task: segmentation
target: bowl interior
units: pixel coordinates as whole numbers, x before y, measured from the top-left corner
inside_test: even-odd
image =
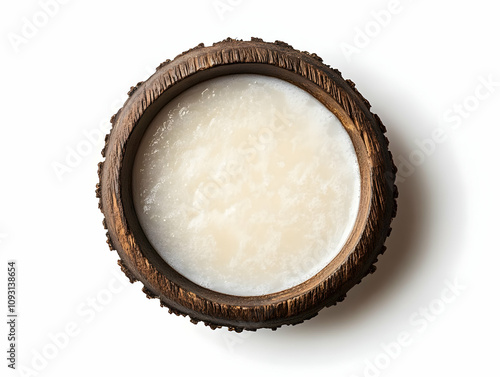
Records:
[[[126,143],[124,157],[120,177],[122,192],[122,201],[130,232],[132,232],[137,242],[137,246],[150,263],[171,282],[208,300],[229,305],[262,305],[282,301],[303,293],[313,288],[326,279],[343,264],[346,258],[355,248],[364,228],[368,215],[371,196],[369,161],[368,154],[361,136],[350,118],[332,96],[320,87],[302,76],[270,64],[240,63],[215,67],[197,72],[176,83],[166,90],[161,96],[148,107],[141,118],[136,123],[131,134]],[[275,77],[289,82],[306,91],[315,97],[339,119],[349,135],[354,146],[360,170],[361,181],[360,202],[355,224],[347,241],[341,251],[329,264],[313,277],[298,285],[280,292],[259,296],[235,296],[219,293],[200,286],[181,275],[170,266],[160,256],[145,235],[136,214],[132,194],[132,170],[136,153],[143,135],[152,120],[167,103],[186,90],[201,82],[221,76],[248,73]],[[149,80],[160,79],[154,74]]]

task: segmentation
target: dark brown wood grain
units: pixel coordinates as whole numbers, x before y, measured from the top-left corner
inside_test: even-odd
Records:
[[[96,192],[102,212],[110,249],[117,251],[120,258],[118,263],[131,282],[139,281],[144,284],[144,291],[149,298],[159,298],[161,304],[177,315],[189,315],[194,323],[201,321],[213,328],[224,326],[236,331],[270,328],[275,329],[285,324],[297,324],[316,315],[320,309],[343,300],[348,290],[361,281],[364,276],[374,271],[378,255],[385,251],[384,241],[391,231],[390,224],[396,212],[397,189],[394,183],[396,171],[385,135],[385,128],[379,118],[370,112],[370,104],[356,89],[352,81],[343,79],[339,71],[326,66],[317,55],[298,51],[283,42],[267,43],[257,38],[247,41],[228,39],[207,47],[202,44],[160,64],[154,74],[144,82],[140,82],[129,91],[129,99],[111,120],[112,128],[102,153],[106,160],[98,165],[99,181]],[[344,248],[323,270],[302,284],[280,292],[263,296],[241,297],[222,294],[200,287],[173,270],[157,253],[146,238],[135,213],[131,192],[131,172],[136,150],[143,134],[151,120],[166,103],[185,90],[202,81],[223,75],[238,73],[257,73],[286,80],[311,93],[338,117],[351,137],[358,157],[361,173],[361,203],[355,226]]]

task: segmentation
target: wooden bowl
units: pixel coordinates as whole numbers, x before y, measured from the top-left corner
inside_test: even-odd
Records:
[[[177,315],[189,315],[194,323],[201,321],[212,328],[224,326],[236,331],[270,328],[275,329],[285,324],[297,324],[316,315],[320,309],[343,300],[347,291],[375,269],[374,264],[385,249],[384,243],[391,230],[390,223],[396,212],[397,189],[394,184],[396,171],[385,135],[386,130],[378,117],[370,112],[370,103],[356,90],[353,81],[343,79],[339,71],[326,66],[317,55],[298,51],[284,42],[267,43],[257,38],[247,41],[228,39],[208,47],[202,44],[162,63],[148,80],[131,88],[128,100],[111,120],[112,128],[102,152],[105,161],[98,164],[99,181],[96,192],[102,212],[110,249],[118,251],[118,263],[131,282],[139,280],[144,284],[143,290],[149,298],[159,298],[161,304]],[[352,140],[358,159],[361,176],[361,196],[359,210],[354,228],[341,252],[324,268],[309,280],[284,291],[260,296],[244,297],[223,294],[201,287],[178,273],[162,259],[147,239],[137,219],[132,198],[131,176],[134,159],[141,138],[152,119],[170,100],[197,83],[220,76],[239,73],[250,73],[272,76],[292,83],[316,97],[340,120]]]

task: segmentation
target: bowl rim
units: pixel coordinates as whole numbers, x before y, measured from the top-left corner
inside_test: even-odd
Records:
[[[319,310],[343,300],[347,291],[369,273],[373,271],[377,256],[385,250],[384,242],[390,231],[390,223],[396,212],[397,189],[394,183],[396,171],[384,132],[385,128],[378,117],[370,112],[370,105],[356,89],[352,81],[343,79],[339,71],[326,66],[317,55],[295,50],[284,42],[268,43],[253,37],[251,41],[228,39],[207,47],[201,44],[161,64],[151,77],[131,88],[128,100],[111,120],[112,128],[102,153],[105,160],[99,164],[97,192],[110,248],[118,252],[120,266],[131,281],[141,281],[144,285],[143,290],[149,298],[159,298],[162,306],[167,306],[173,313],[190,316],[193,323],[201,321],[213,328],[224,326],[236,331],[269,328],[275,329],[284,324],[296,324],[315,316]],[[350,137],[357,155],[361,178],[360,202],[356,222],[344,247],[330,263],[314,276],[302,283],[283,291],[259,296],[237,296],[220,293],[200,286],[178,273],[163,260],[149,242],[138,221],[132,198],[132,168],[136,152],[143,134],[154,116],[173,98],[198,83],[220,76],[241,73],[252,73],[270,76],[285,80],[310,93],[327,107],[340,120]]]

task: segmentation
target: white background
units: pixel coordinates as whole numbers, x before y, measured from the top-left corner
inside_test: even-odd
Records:
[[[499,10],[491,0],[461,1],[401,0],[397,7],[386,1],[252,1],[248,0],[196,1],[70,1],[45,11],[38,1],[2,2],[0,13],[0,60],[2,119],[0,142],[2,177],[0,189],[1,312],[6,313],[7,260],[16,259],[18,264],[18,367],[30,368],[23,375],[47,376],[217,374],[300,376],[315,372],[328,376],[388,376],[493,375],[498,369],[498,285],[499,249],[494,237],[498,234],[498,155],[500,83]],[[379,260],[377,272],[352,289],[343,304],[323,310],[318,317],[299,326],[240,334],[193,325],[188,319],[171,315],[154,300],[147,300],[139,283],[129,285],[116,263],[117,254],[108,249],[94,192],[103,138],[111,116],[123,102],[129,87],[150,76],[160,62],[202,42],[209,44],[229,36],[248,40],[252,35],[268,41],[283,40],[299,49],[314,52],[353,81],[389,129],[390,146],[398,165],[408,161],[399,178],[399,210],[386,254]],[[18,375],[6,368],[7,325],[0,330],[1,375]],[[398,346],[394,345],[402,332],[409,340]],[[87,135],[94,135],[99,141],[91,145]],[[457,105],[465,108],[460,115],[454,114]],[[439,142],[428,140],[441,133]],[[35,22],[35,31],[25,23]]]

